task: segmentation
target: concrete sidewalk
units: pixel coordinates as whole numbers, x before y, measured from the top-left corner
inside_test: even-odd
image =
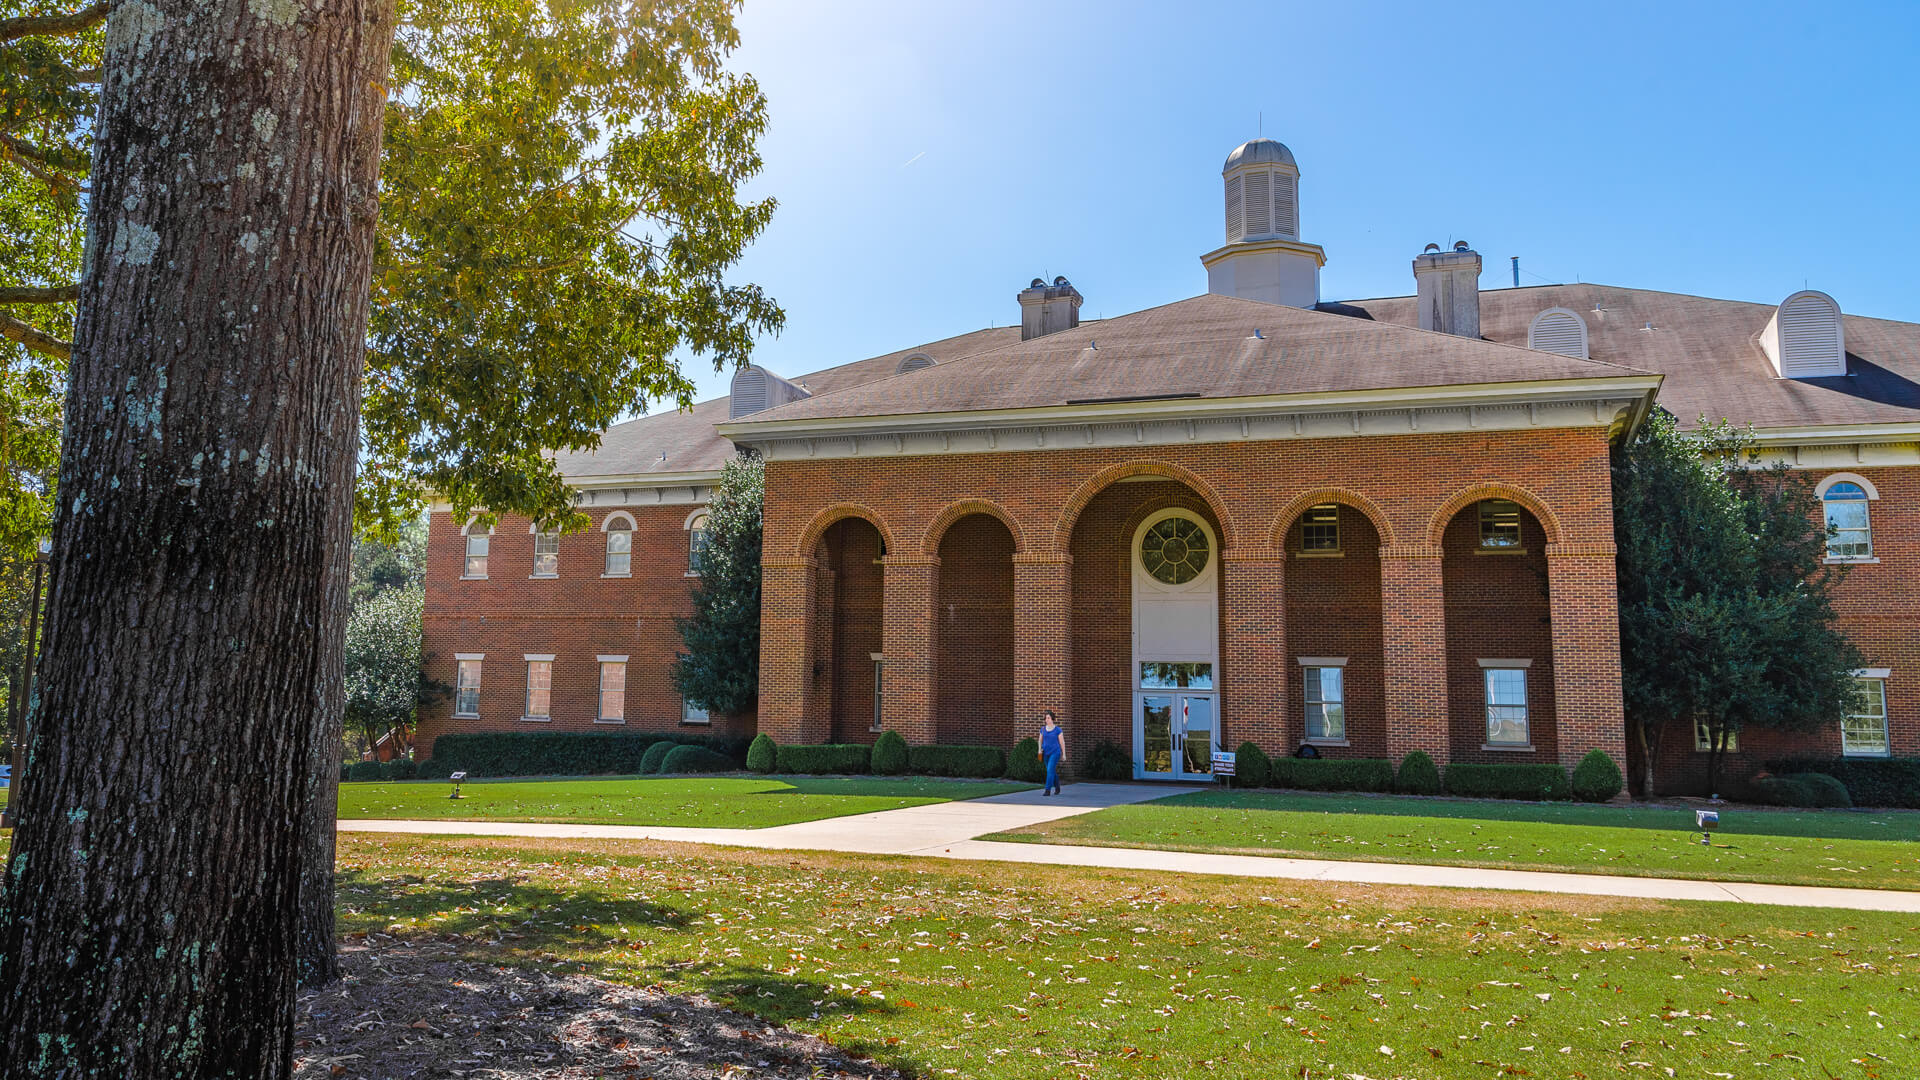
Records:
[[[1181,852],[1161,850],[982,841],[973,838],[1174,794],[1181,789],[1155,784],[1075,784],[1051,799],[1032,791],[835,818],[755,830],[673,827],[430,820],[341,820],[339,831],[354,832],[546,838],[651,840],[770,849],[827,851],[1247,877],[1369,884],[1504,890],[1668,900],[1691,900],[1920,913],[1920,892],[1719,882],[1712,881]]]

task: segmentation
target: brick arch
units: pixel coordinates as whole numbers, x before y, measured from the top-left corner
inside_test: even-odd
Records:
[[[925,530],[923,553],[930,556],[938,555],[941,542],[951,526],[966,516],[981,514],[997,519],[1007,528],[1013,539],[1015,554],[1021,554],[1026,550],[1022,528],[1012,514],[999,504],[983,499],[963,499],[950,504],[939,512]]]
[[[1482,500],[1498,498],[1510,500],[1527,509],[1541,525],[1549,544],[1560,543],[1562,532],[1557,516],[1545,502],[1532,492],[1518,486],[1504,483],[1483,483],[1465,489],[1452,496],[1434,513],[1427,527],[1426,542],[1437,547],[1442,544],[1447,526],[1458,513],[1467,507]]]
[[[1219,541],[1223,550],[1233,548],[1237,541],[1237,531],[1224,501],[1214,489],[1193,471],[1175,463],[1156,460],[1139,460],[1113,465],[1099,471],[1082,483],[1063,507],[1055,526],[1051,551],[1064,552],[1069,549],[1073,530],[1078,518],[1093,498],[1106,488],[1125,478],[1143,475],[1159,476],[1184,484],[1207,504],[1221,533]]]
[[[1287,533],[1294,521],[1310,507],[1324,503],[1335,503],[1355,509],[1368,518],[1376,530],[1380,546],[1385,547],[1395,544],[1395,532],[1389,518],[1377,504],[1363,493],[1345,488],[1323,488],[1302,493],[1291,500],[1276,516],[1268,532],[1269,543],[1277,550],[1284,547]]]
[[[829,527],[846,518],[860,518],[873,525],[879,533],[886,550],[892,552],[897,550],[890,530],[879,513],[871,508],[858,503],[836,503],[823,508],[811,519],[792,554],[803,558],[811,554]]]

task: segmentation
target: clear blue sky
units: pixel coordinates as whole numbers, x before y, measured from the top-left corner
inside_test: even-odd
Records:
[[[781,210],[734,276],[765,285],[789,313],[786,331],[759,344],[756,360],[788,376],[1018,318],[1014,295],[1032,276],[1066,274],[1087,298],[1083,315],[1117,315],[1206,291],[1198,256],[1223,242],[1219,168],[1226,153],[1259,129],[1291,146],[1301,166],[1301,238],[1325,246],[1324,297],[1341,299],[1410,293],[1410,260],[1426,243],[1468,239],[1487,261],[1483,289],[1509,284],[1508,256],[1520,255],[1525,283],[1582,280],[1774,303],[1806,285],[1832,293],[1847,312],[1920,321],[1920,3],[1876,4],[1236,3],[746,1],[736,68],[757,75],[771,103],[765,172],[751,190],[778,197]],[[727,376],[700,370],[701,397],[724,393]]]

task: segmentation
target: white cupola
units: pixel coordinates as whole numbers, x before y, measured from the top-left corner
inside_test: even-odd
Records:
[[[1261,138],[1242,144],[1230,153],[1223,168],[1226,245],[1201,257],[1209,275],[1209,292],[1297,307],[1311,307],[1318,303],[1318,271],[1327,261],[1321,247],[1298,241],[1298,168],[1291,150],[1277,141]]]

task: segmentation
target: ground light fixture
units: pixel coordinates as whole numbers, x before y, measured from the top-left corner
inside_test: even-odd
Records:
[[[1696,810],[1696,825],[1702,834],[1702,845],[1711,846],[1711,832],[1718,829],[1719,821],[1719,812],[1709,810]]]
[[[467,772],[463,771],[451,772],[449,777],[452,787],[449,799],[462,799],[461,785],[467,778]]]

